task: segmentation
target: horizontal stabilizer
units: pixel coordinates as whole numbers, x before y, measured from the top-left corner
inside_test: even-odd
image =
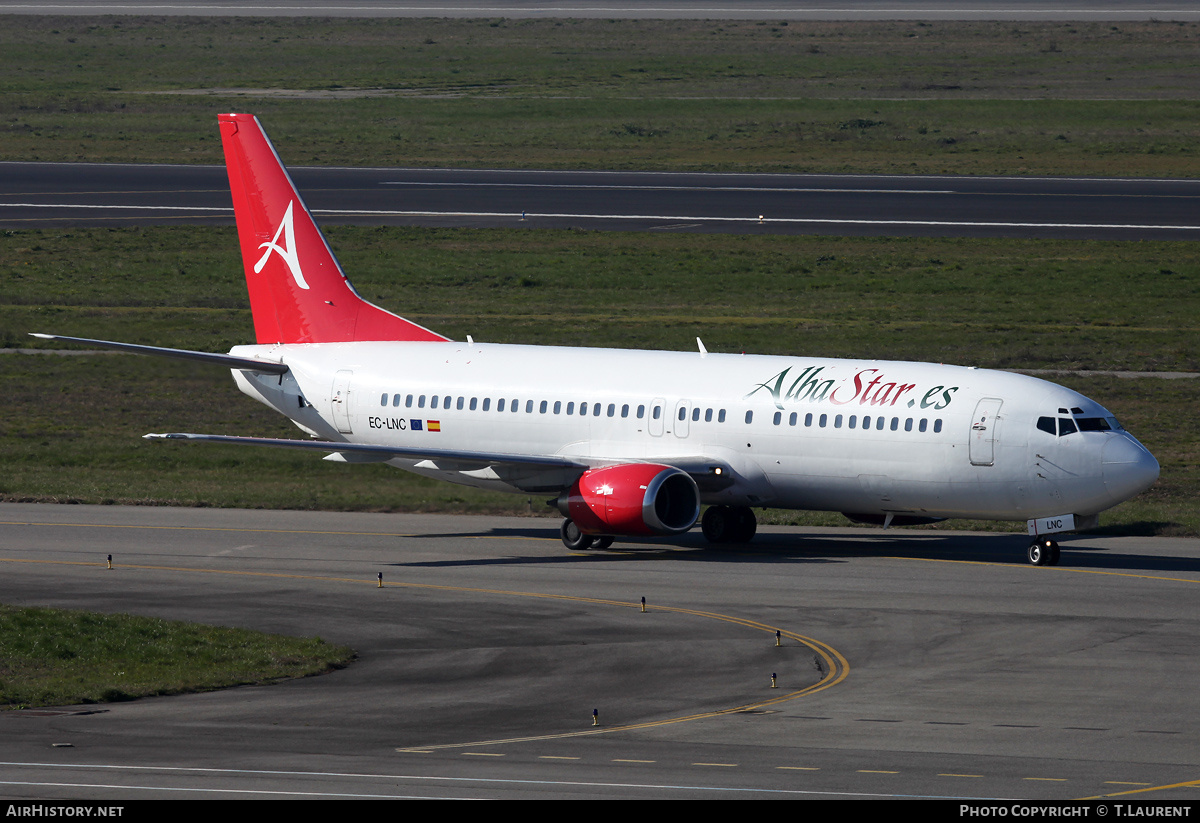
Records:
[[[100,340],[35,333],[30,334],[35,338],[95,346],[140,354],[203,362],[234,369],[282,375],[289,371],[289,367],[281,363],[228,355]]]

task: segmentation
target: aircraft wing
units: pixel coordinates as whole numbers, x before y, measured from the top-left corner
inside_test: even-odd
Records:
[[[535,455],[448,449],[417,448],[317,440],[305,440],[184,433],[150,433],[142,436],[148,440],[180,440],[235,445],[250,445],[327,452],[326,460],[347,463],[383,462],[397,458],[423,461],[423,468],[467,472],[491,469],[500,477],[530,491],[548,491],[568,486],[584,471],[595,466],[596,461],[555,455]],[[737,474],[726,461],[698,456],[674,456],[639,461],[671,466],[689,474],[703,493],[720,491],[737,483]]]
[[[202,362],[219,365],[234,369],[283,375],[289,371],[289,367],[282,363],[235,356],[226,354],[220,354],[101,340],[36,333],[30,334],[40,339],[68,342],[108,348],[140,354],[159,356]]]
[[[464,471],[489,467],[519,467],[586,470],[588,464],[575,459],[550,455],[546,456],[447,449],[413,448],[316,440],[303,440],[215,435],[188,433],[149,433],[142,437],[149,440],[182,440],[240,445],[254,445],[330,452],[329,459],[339,462],[382,462],[397,458],[432,461],[441,469]]]

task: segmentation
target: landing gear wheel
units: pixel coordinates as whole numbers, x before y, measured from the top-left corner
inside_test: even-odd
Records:
[[[726,542],[729,538],[732,525],[729,506],[711,506],[706,511],[701,520],[702,532],[709,543],[719,543]]]
[[[756,534],[757,524],[753,510],[748,507],[734,507],[730,510],[734,517],[735,525],[729,542],[746,543],[751,541]]]
[[[568,518],[564,520],[560,528],[560,533],[562,541],[567,548],[574,551],[580,551],[585,550],[591,547],[594,539],[592,535],[583,534],[575,523]]]
[[[1030,545],[1027,551],[1027,558],[1029,563],[1036,566],[1050,566],[1057,565],[1060,557],[1060,550],[1058,544],[1053,540],[1041,538]]]
[[[600,550],[608,549],[613,543],[615,539],[613,536],[601,536],[593,538],[592,548]]]
[[[702,531],[706,539],[712,543],[747,543],[755,536],[757,524],[753,511],[747,507],[713,506],[706,510],[701,522]]]

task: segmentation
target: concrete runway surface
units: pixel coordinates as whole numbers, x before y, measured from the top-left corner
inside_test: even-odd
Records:
[[[1123,537],[1067,537],[1059,568],[1034,568],[1023,563],[1024,536],[941,531],[764,528],[749,548],[710,550],[697,533],[672,542],[619,543],[607,552],[570,553],[557,540],[557,519],[0,504],[0,602],[126,612],[324,638],[357,649],[358,662],[333,674],[270,686],[112,704],[0,713],[0,793],[10,798],[683,798],[1075,798],[1101,796],[1156,802],[1200,798],[1198,611],[1200,540]]]

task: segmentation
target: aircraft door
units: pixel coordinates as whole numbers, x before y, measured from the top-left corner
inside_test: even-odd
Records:
[[[994,464],[995,444],[998,439],[999,413],[1003,400],[998,398],[982,398],[977,405],[972,420],[969,445],[970,464],[978,466],[990,466]]]
[[[353,374],[352,370],[340,370],[335,376],[332,389],[331,402],[333,421],[340,433],[352,433],[350,410],[350,385]]]

